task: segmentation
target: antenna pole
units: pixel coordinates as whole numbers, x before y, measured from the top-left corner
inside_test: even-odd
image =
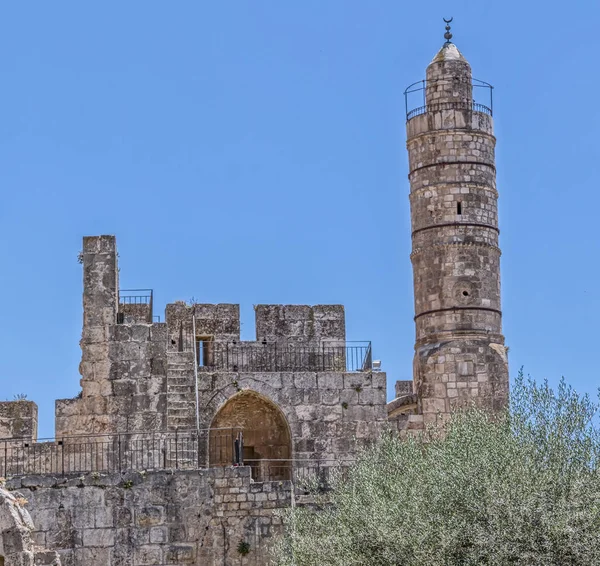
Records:
[[[195,383],[195,398],[196,420],[196,428],[199,434],[199,404],[198,381],[198,367],[197,348],[196,329],[195,312],[192,317],[193,329],[193,356]]]

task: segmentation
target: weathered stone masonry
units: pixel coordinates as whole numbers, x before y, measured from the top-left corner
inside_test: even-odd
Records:
[[[218,305],[174,303],[166,307],[166,323],[150,323],[147,314],[118,324],[118,315],[124,306],[119,304],[117,254],[114,236],[85,237],[83,257],[84,281],[84,325],[82,337],[81,398],[56,401],[56,436],[63,436],[195,429],[196,409],[193,341],[205,351],[206,360],[199,360],[198,377],[198,417],[201,430],[211,428],[219,411],[234,397],[251,393],[274,405],[282,414],[291,436],[290,458],[336,459],[352,455],[363,440],[375,438],[386,420],[386,375],[365,366],[364,371],[346,372],[346,360],[344,310],[338,305],[303,306],[299,305],[259,305],[255,307],[257,339],[254,343],[240,341],[239,305]],[[251,424],[239,415],[227,424],[232,427]]]
[[[413,251],[411,255],[414,275],[416,333],[414,379],[420,407],[426,421],[471,399],[496,409],[506,402],[508,391],[508,371],[501,325],[499,246],[492,118],[473,102],[471,68],[453,44],[446,43],[427,69],[426,94],[427,111],[409,119],[407,125]]]
[[[508,368],[501,323],[500,282],[500,259],[495,160],[495,142],[491,109],[474,102],[471,68],[455,45],[447,41],[428,67],[424,84],[425,106],[408,113],[406,126],[409,167],[410,194],[416,337],[413,370],[413,392],[405,391],[388,405],[389,414],[401,430],[419,429],[467,402],[474,402],[492,409],[500,408],[506,403],[508,395]]]
[[[407,115],[416,337],[412,381],[396,382],[396,398],[386,406],[386,374],[373,369],[371,344],[353,345],[346,342],[344,307],[340,305],[256,305],[256,341],[241,341],[239,305],[168,303],[164,322],[154,322],[152,291],[124,291],[119,288],[118,254],[114,235],[86,237],[83,242],[83,318],[80,396],[56,401],[56,440],[37,443],[37,405],[26,401],[0,403],[0,467],[13,494],[0,490],[0,566],[59,565],[59,553],[64,566],[266,565],[269,546],[281,523],[274,511],[296,502],[303,473],[326,484],[331,470],[352,462],[361,446],[376,439],[389,420],[403,435],[416,432],[470,400],[493,410],[504,405],[508,392],[508,368],[501,323],[497,197],[491,110],[473,102],[471,69],[456,47],[448,41],[428,66],[424,107]],[[31,517],[22,509],[27,499]]]
[[[8,486],[25,496],[32,510],[35,524],[32,534],[34,542],[43,547],[47,546],[59,551],[63,566],[172,565],[194,564],[210,566],[219,564],[262,565],[267,563],[269,545],[282,520],[273,513],[275,509],[289,506],[292,492],[291,482],[251,483],[249,467],[235,468],[218,468],[213,470],[136,472],[125,474],[90,474],[68,477],[32,476],[11,480]],[[249,545],[248,555],[242,555],[237,549],[240,541]]]
[[[29,513],[24,506],[28,503],[20,493],[12,493],[0,486],[0,566],[40,566],[61,566],[59,555],[54,549],[50,551],[35,543],[32,532],[35,528]]]

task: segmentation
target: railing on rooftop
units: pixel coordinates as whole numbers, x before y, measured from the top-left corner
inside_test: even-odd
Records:
[[[119,304],[123,305],[128,304],[150,304],[152,301],[153,289],[134,289],[130,290],[119,290]]]
[[[130,322],[142,322],[153,323],[153,289],[124,289],[119,291],[117,322],[119,324]]]
[[[240,429],[227,428],[213,429],[149,433],[127,433],[108,435],[67,437],[33,442],[29,439],[0,439],[0,473],[6,478],[31,475],[66,475],[96,473],[112,473],[174,469],[185,470],[206,469],[210,462],[220,462],[213,467],[245,465],[251,467],[251,476],[256,482],[291,480],[300,487],[328,488],[336,478],[344,475],[352,463],[351,459],[242,459],[238,444],[243,437]]]
[[[352,342],[330,341],[318,344],[250,342],[222,342],[199,339],[196,343],[196,352],[199,369],[209,371],[254,372],[332,371],[344,372],[369,371],[372,367],[372,351],[370,342]],[[193,336],[181,337],[178,346],[179,351],[194,351]]]
[[[214,444],[228,446],[233,443],[237,430],[231,429],[205,429],[198,431],[185,431],[146,433],[124,433],[108,435],[82,436],[75,436],[52,439],[40,439],[36,442],[26,439],[0,439],[0,473],[5,477],[38,474],[57,474],[62,475],[76,473],[103,472],[107,473],[134,470],[176,469],[197,468],[206,466],[206,451],[211,433]]]

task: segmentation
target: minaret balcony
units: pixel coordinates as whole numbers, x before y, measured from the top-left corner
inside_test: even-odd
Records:
[[[427,113],[440,112],[451,110],[478,112],[493,117],[493,85],[475,78],[470,81],[467,88],[469,96],[459,99],[458,92],[452,93],[453,87],[459,90],[458,85],[454,85],[445,78],[432,80],[424,80],[418,81],[408,86],[404,92],[406,116],[407,122],[413,118]],[[478,102],[471,96],[471,92],[478,93],[478,98],[483,98],[484,103]]]
[[[483,104],[472,102],[442,102],[421,106],[413,109],[408,112],[406,118],[408,121],[417,116],[425,114],[429,112],[438,112],[450,110],[464,110],[482,113],[491,116],[493,115],[491,108]]]

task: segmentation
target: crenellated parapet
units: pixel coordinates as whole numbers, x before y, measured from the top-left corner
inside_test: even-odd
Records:
[[[366,438],[372,436],[385,419],[385,373],[372,374],[372,353],[370,342],[346,343],[344,306],[338,305],[255,305],[256,340],[240,340],[240,305],[175,302],[166,305],[164,322],[154,322],[154,294],[151,289],[118,290],[118,255],[114,236],[87,237],[84,242],[84,322],[81,344],[81,394],[75,399],[61,399],[56,402],[56,438],[90,435],[105,438],[124,434],[149,435],[214,428],[216,423],[233,419],[236,429],[243,429],[250,415],[230,415],[231,405],[218,419],[215,415],[231,398],[244,391],[258,393],[267,405],[272,402],[290,428],[288,457],[300,452],[309,459],[319,454],[333,457],[340,447],[350,451],[349,437]],[[262,443],[271,435],[256,433],[257,424],[246,428],[247,441]],[[253,411],[253,419],[260,421],[270,410]],[[256,447],[256,454],[275,454],[272,449]],[[57,448],[49,457],[54,462],[63,453]],[[250,407],[245,398],[240,407]]]

